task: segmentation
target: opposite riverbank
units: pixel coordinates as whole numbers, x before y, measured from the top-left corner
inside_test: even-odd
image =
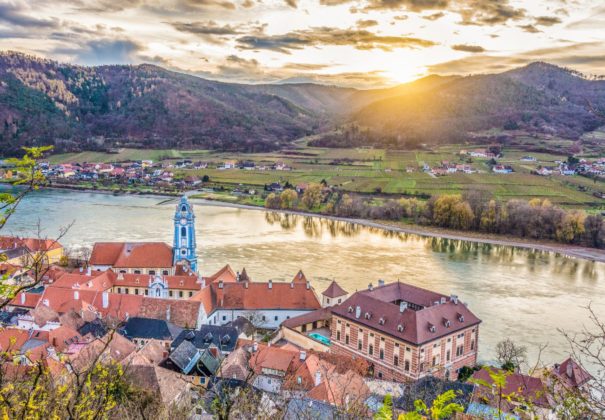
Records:
[[[196,191],[191,191],[186,193],[195,202],[207,205],[264,211],[268,211],[307,217],[315,217],[358,224],[364,226],[401,233],[412,234],[422,236],[474,242],[502,246],[506,246],[543,251],[599,262],[605,262],[605,251],[598,249],[546,241],[527,240],[523,238],[496,235],[474,232],[458,231],[433,227],[387,221],[350,218],[295,210],[268,209],[262,206],[239,203],[207,197],[199,197],[200,193]],[[53,185],[50,189],[63,189],[84,192],[119,195],[142,195],[163,198],[168,197],[175,198],[181,196],[181,193],[143,192],[119,192],[110,190],[83,188],[68,186],[61,186]]]

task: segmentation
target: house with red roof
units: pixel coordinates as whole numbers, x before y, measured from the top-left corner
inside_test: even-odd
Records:
[[[27,266],[28,259],[37,257],[39,255],[43,255],[46,264],[57,264],[64,255],[64,248],[59,242],[49,239],[29,238],[25,238],[13,236],[0,236],[0,254],[3,254],[8,258],[3,262],[15,265]]]
[[[345,301],[348,296],[348,292],[346,291],[334,280],[331,283],[326,290],[322,292],[322,307],[327,307],[336,305],[341,303]]]
[[[240,316],[250,320],[256,327],[272,329],[278,328],[283,321],[321,308],[320,302],[309,282],[300,271],[291,282],[256,282],[250,281],[248,276],[239,275],[239,281],[227,282],[222,280],[214,281],[204,287],[189,300],[201,302],[204,315],[203,322],[212,325],[224,325],[235,320]]]
[[[472,366],[476,364],[480,321],[455,295],[448,296],[400,282],[384,285],[381,281],[378,287],[369,286],[367,290],[356,292],[341,304],[332,308],[330,347],[330,352],[364,358],[373,366],[374,375],[380,379],[400,381],[415,380],[428,375],[451,379],[457,378],[458,370],[464,366]]]

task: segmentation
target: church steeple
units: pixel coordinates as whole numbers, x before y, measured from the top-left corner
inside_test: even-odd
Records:
[[[197,259],[195,233],[195,216],[192,207],[185,196],[182,196],[176,208],[174,219],[174,231],[173,254],[174,264],[180,261],[187,261],[190,267],[194,272],[197,271]]]

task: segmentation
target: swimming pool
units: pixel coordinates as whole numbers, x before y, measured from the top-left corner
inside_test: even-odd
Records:
[[[317,333],[310,333],[309,336],[310,337],[323,344],[329,346],[331,345],[330,339],[323,336]]]

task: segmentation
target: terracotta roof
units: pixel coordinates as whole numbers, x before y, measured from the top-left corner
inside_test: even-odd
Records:
[[[582,386],[594,378],[591,375],[570,357],[560,364],[555,364],[554,369],[554,373],[565,385],[576,388]]]
[[[175,325],[184,328],[194,328],[198,326],[197,323],[200,313],[200,302],[188,300],[174,299],[163,299],[147,297],[143,299],[139,309],[138,316],[140,317],[157,319],[169,321]]]
[[[111,289],[117,276],[113,271],[108,270],[106,271],[91,271],[90,275],[83,273],[75,272],[77,273],[65,273],[52,283],[52,287],[58,287],[70,289],[101,291]]]
[[[136,346],[129,340],[117,333],[113,333],[98,339],[84,346],[76,353],[69,356],[73,367],[78,371],[82,371],[90,367],[100,354],[102,356],[98,359],[103,362],[111,360],[120,362],[137,349]]]
[[[545,407],[550,407],[547,397],[547,390],[541,379],[534,377],[517,373],[509,372],[505,374],[505,384],[501,394],[509,396],[511,400],[523,403],[530,402],[538,406]],[[480,383],[476,385],[475,391],[477,396],[481,398],[486,398],[490,400],[498,397],[492,393],[491,387],[494,382],[488,370],[484,368],[473,374],[472,378],[479,381],[483,381],[491,386],[486,387]],[[503,369],[492,368],[492,372],[503,373]]]
[[[21,292],[12,299],[9,305],[16,307],[29,308],[34,308],[37,304],[40,299],[41,295],[40,293],[35,293]]]
[[[24,330],[6,328],[8,329],[0,329],[0,351],[6,352],[9,351],[19,351],[23,345],[29,338],[29,333]]]
[[[332,281],[328,288],[321,294],[329,298],[334,298],[342,296],[347,295],[347,293],[336,281]]]
[[[271,309],[310,310],[319,309],[321,306],[312,288],[307,288],[306,283],[291,283],[273,282],[269,283],[259,282],[242,282],[238,283],[222,283],[222,289],[219,283],[212,283],[193,296],[190,300],[202,302],[206,313],[209,314],[218,309],[241,309],[248,310]]]
[[[479,324],[481,321],[462,303],[456,299],[451,299],[446,296],[405,284],[397,282],[368,291],[356,292],[343,303],[332,308],[332,314],[342,317],[410,343],[419,345],[468,327]],[[393,303],[401,300],[419,306],[415,309],[411,307],[401,312],[399,304]],[[359,318],[356,316],[358,306],[360,310]]]
[[[250,373],[248,361],[251,354],[243,347],[239,347],[228,355],[223,361],[220,367],[220,373],[217,375],[226,379],[235,379],[243,381],[250,378],[248,378]]]
[[[333,372],[329,375],[321,378],[321,383],[313,388],[307,393],[307,397],[317,400],[323,401],[339,407],[349,406],[351,404],[358,404],[361,410],[365,401],[370,395],[370,391],[361,376],[351,370],[343,374]]]
[[[60,352],[64,352],[71,343],[81,342],[82,338],[80,334],[75,330],[66,326],[61,326],[61,327],[54,329],[49,332],[49,342],[54,348]]]
[[[189,390],[191,386],[189,382],[183,378],[183,375],[159,366],[151,365],[129,365],[126,371],[128,379],[133,383],[157,394],[164,405],[168,406],[179,400],[185,392]]]
[[[222,281],[226,283],[229,282],[237,282],[237,275],[227,263],[224,267],[214,274],[210,276],[204,278],[207,284],[215,282]]]
[[[263,368],[286,372],[290,369],[296,369],[300,363],[299,358],[299,352],[287,350],[275,347],[268,347],[261,347],[255,352],[251,356],[249,360],[249,367],[257,374],[261,374],[263,369]]]
[[[299,270],[299,271],[295,276],[292,281],[294,282],[305,283],[307,282],[307,279],[302,270]]]
[[[172,247],[163,242],[141,242],[139,243],[117,242],[94,243],[90,261],[90,265],[107,265],[118,268],[136,268],[140,267],[161,268],[168,268],[173,266],[173,256]]]
[[[4,250],[21,247],[25,247],[31,252],[46,251],[58,249],[62,248],[62,245],[58,242],[48,239],[28,238],[24,238],[9,236],[0,236],[0,249]]]
[[[330,320],[332,316],[331,308],[327,307],[328,308],[323,308],[294,317],[283,321],[281,325],[291,329],[299,326],[317,321],[323,321]]]
[[[287,375],[284,381],[284,388],[294,390],[306,390],[308,391],[315,387],[315,380],[318,373],[324,378],[332,374],[335,370],[335,366],[321,359],[316,354],[310,354],[300,364],[297,369]],[[298,379],[298,378],[300,378],[300,384]]]

